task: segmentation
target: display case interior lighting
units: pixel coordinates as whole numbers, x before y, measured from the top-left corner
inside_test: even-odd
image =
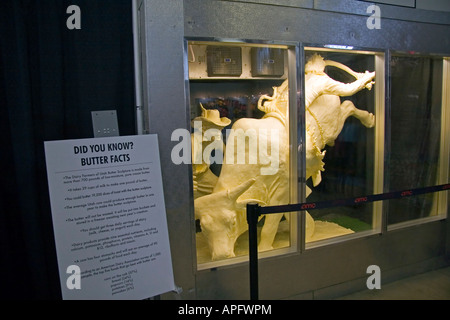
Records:
[[[354,48],[353,46],[337,45],[325,45],[324,47],[331,49],[346,50],[353,50]]]
[[[352,46],[329,45],[328,45],[323,45],[325,46],[315,47],[304,47],[305,51],[311,51],[332,52],[342,52],[351,54],[355,54],[374,55],[378,53],[374,51],[363,50],[359,50],[356,48]]]
[[[255,43],[238,41],[234,40],[236,41],[189,41],[189,45],[208,45],[219,46],[217,45],[224,46],[237,46],[248,47],[267,48],[286,49],[290,48],[286,45],[272,44],[267,44]]]

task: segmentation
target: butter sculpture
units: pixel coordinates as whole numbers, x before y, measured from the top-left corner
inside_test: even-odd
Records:
[[[196,198],[194,203],[196,218],[200,220],[201,227],[211,252],[212,260],[235,257],[234,248],[237,238],[248,229],[245,208],[247,203],[256,202],[262,205],[277,205],[289,203],[289,140],[288,103],[289,99],[288,80],[279,87],[275,87],[273,96],[261,96],[257,107],[266,114],[262,119],[243,118],[234,123],[226,144],[225,159],[222,168],[212,192]],[[306,105],[306,167],[307,179],[312,178],[314,187],[321,182],[321,173],[324,169],[324,145],[332,145],[342,129],[345,121],[350,116],[355,116],[367,127],[372,127],[375,121],[373,114],[358,109],[348,100],[341,104],[339,96],[349,96],[365,88],[371,89],[375,73],[356,73],[345,66],[333,61],[325,61],[320,55],[314,55],[306,65],[306,87],[305,91]],[[266,215],[260,237],[259,250],[271,250],[283,213]],[[357,80],[349,84],[345,84],[334,80],[324,73],[326,65],[340,68],[353,75]],[[307,242],[313,236],[315,223],[310,214],[306,212],[306,238]],[[194,180],[194,190],[199,187],[198,181]],[[256,152],[252,145],[252,141],[258,146]],[[312,192],[308,189],[307,196]]]
[[[195,118],[192,122],[194,132],[191,136],[192,153],[194,194],[194,199],[207,195],[212,193],[217,181],[218,177],[211,171],[210,166],[205,160],[209,158],[210,154],[205,154],[205,150],[211,143],[221,141],[222,137],[221,136],[220,131],[231,123],[231,120],[225,117],[220,118],[220,114],[218,110],[206,110],[201,103],[200,106],[202,111],[201,116]],[[220,134],[213,137],[209,137],[209,139],[204,139],[205,135],[209,131],[215,130]],[[222,150],[215,150],[220,153],[225,148],[221,147]],[[195,124],[200,122],[200,128]]]
[[[366,111],[357,109],[351,101],[345,101],[341,104],[339,97],[351,96],[365,88],[370,90],[374,84],[373,80],[375,76],[374,72],[357,73],[346,66],[333,61],[325,61],[320,55],[314,54],[305,67],[305,88],[306,126],[306,179],[312,178],[313,184],[316,187],[321,181],[321,172],[324,171],[324,164],[323,159],[326,151],[322,151],[326,145],[333,146],[336,139],[342,130],[345,122],[349,116],[353,116],[360,120],[365,127],[373,127],[375,123],[375,119],[374,115]],[[329,77],[325,72],[325,66],[331,66],[339,68],[349,73],[357,79],[356,81],[346,84],[337,81]],[[308,190],[307,195],[312,191]]]

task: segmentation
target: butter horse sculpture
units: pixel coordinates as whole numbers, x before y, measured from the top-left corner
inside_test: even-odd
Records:
[[[279,87],[275,87],[273,97],[262,96],[258,103],[258,108],[267,114],[261,119],[244,118],[237,121],[233,126],[227,142],[226,158],[213,193],[196,199],[195,204],[196,217],[200,220],[202,231],[208,243],[213,260],[234,257],[234,246],[237,239],[248,227],[246,220],[245,204],[249,202],[258,202],[265,205],[289,204],[289,134],[287,118],[288,102],[288,84],[287,80]],[[349,84],[343,84],[328,77],[323,70],[327,64],[321,56],[314,55],[306,66],[306,121],[307,133],[306,142],[307,178],[312,178],[315,186],[320,182],[320,173],[323,169],[323,159],[325,154],[322,150],[326,144],[332,145],[343,127],[345,120],[350,116],[355,116],[361,120],[363,124],[369,127],[374,125],[374,117],[369,112],[356,109],[352,103],[347,101],[341,104],[339,96],[348,96],[373,85],[374,73],[354,74],[357,80]],[[254,157],[248,144],[245,145],[245,159],[249,159],[248,163],[241,164],[228,161],[239,157],[238,150],[227,148],[237,140],[245,140],[245,136],[258,142],[261,148],[261,141],[265,141],[266,151],[271,149],[271,154],[259,154],[257,161],[250,162]],[[283,213],[277,214],[267,215],[262,229],[259,250],[271,249]],[[306,227],[307,241],[314,233],[314,220],[307,212]],[[277,168],[271,167],[270,157],[278,150]],[[349,68],[334,62],[327,62],[331,65],[338,67],[348,72]],[[267,128],[272,129],[269,139]]]

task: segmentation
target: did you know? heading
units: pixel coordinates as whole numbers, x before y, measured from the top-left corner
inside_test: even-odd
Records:
[[[119,163],[125,163],[131,161],[130,154],[122,151],[126,151],[133,150],[134,144],[133,142],[121,142],[117,143],[98,144],[88,145],[74,146],[74,151],[73,149],[75,155],[93,155],[91,156],[84,156],[80,159],[82,167],[88,166],[104,164]],[[119,153],[109,154],[107,155],[101,154],[107,152],[114,152],[119,150]]]

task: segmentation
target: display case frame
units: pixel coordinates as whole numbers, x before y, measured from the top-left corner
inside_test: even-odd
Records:
[[[376,122],[375,130],[374,171],[373,194],[377,194],[391,191],[386,176],[390,170],[384,166],[389,155],[390,141],[390,71],[389,60],[392,54],[399,54],[399,52],[374,48],[311,43],[261,41],[244,39],[228,39],[185,37],[185,59],[189,60],[189,44],[209,44],[257,46],[273,46],[288,49],[288,53],[296,56],[294,64],[291,57],[287,69],[295,71],[297,88],[295,99],[290,88],[290,103],[291,107],[290,128],[291,139],[296,139],[298,146],[304,146],[305,136],[304,130],[297,130],[305,126],[305,105],[304,96],[300,93],[304,91],[304,76],[305,52],[311,51],[366,55],[373,56],[376,75],[376,82],[374,99]],[[291,246],[262,253],[258,256],[262,259],[292,254],[301,254],[308,250],[366,237],[383,234],[394,230],[429,222],[438,221],[446,218],[445,209],[447,205],[447,194],[439,197],[438,204],[439,212],[444,212],[435,216],[423,218],[394,225],[388,225],[387,221],[388,207],[384,202],[374,202],[372,210],[372,229],[308,243],[305,241],[306,225],[305,214],[291,214],[294,218],[291,224]],[[306,190],[305,177],[306,160],[303,153],[291,152],[291,163],[297,163],[297,167],[291,165],[291,203],[306,201],[305,190]],[[442,107],[442,121],[439,182],[444,183],[449,171],[445,169],[449,162],[446,131],[449,126],[449,113],[445,106],[448,101],[448,94],[444,89]],[[195,266],[199,271],[245,263],[249,260],[247,255],[220,261],[216,261],[198,264],[194,259]],[[218,80],[216,81],[236,80],[236,77],[227,77],[189,78],[188,71],[186,82],[193,81]],[[447,83],[449,58],[439,55],[434,55],[443,59],[444,66],[443,81],[444,88]],[[252,77],[244,76],[237,79],[244,80],[268,79],[263,77]],[[189,111],[189,90],[187,90],[187,108]],[[292,78],[292,71],[288,71],[289,77]],[[295,102],[296,107],[292,108]],[[296,115],[292,117],[295,111]]]
[[[301,48],[299,42],[287,41],[265,41],[246,39],[237,39],[194,37],[185,37],[184,42],[184,57],[186,68],[185,76],[186,88],[186,106],[187,110],[191,110],[191,104],[190,83],[195,82],[200,83],[206,81],[215,81],[219,82],[234,81],[246,81],[259,80],[263,81],[278,80],[289,80],[289,148],[290,152],[289,177],[290,202],[293,203],[305,200],[301,196],[305,190],[299,190],[298,177],[302,169],[299,165],[297,148],[305,138],[295,130],[298,126],[299,114],[303,114],[299,109],[301,108],[300,97],[302,78],[300,75]],[[279,77],[253,77],[248,70],[244,70],[241,76],[220,76],[210,77],[203,71],[194,70],[193,76],[190,72],[189,63],[189,57],[193,51],[191,45],[199,45],[206,46],[210,45],[219,46],[241,46],[246,50],[250,48],[276,48],[286,50],[285,67],[285,72],[283,76]],[[291,213],[289,222],[290,226],[290,246],[261,252],[260,255],[263,258],[268,258],[296,253],[300,251],[301,246],[302,232],[300,219],[298,214]],[[249,260],[248,255],[244,255],[217,261],[198,263],[196,257],[194,260],[194,267],[198,270],[208,270],[220,267],[245,263]],[[193,243],[196,243],[195,235],[196,231],[195,220],[195,212],[191,212],[191,218],[194,223],[191,227],[193,231]],[[243,55],[243,63],[250,64],[249,58]],[[190,168],[190,174],[192,174],[192,168]]]
[[[374,145],[373,194],[383,193],[385,191],[384,176],[384,172],[386,141],[385,135],[386,111],[386,98],[387,100],[386,90],[387,78],[386,71],[388,51],[383,49],[329,44],[307,43],[302,43],[303,49],[305,51],[351,54],[358,54],[362,55],[373,56],[376,76],[375,79],[374,109],[375,119]],[[339,236],[312,242],[304,243],[305,249],[309,250],[319,247],[351,240],[378,234],[385,232],[384,223],[384,211],[382,202],[376,202],[372,204],[372,230],[356,232],[352,234]]]
[[[388,50],[388,56],[386,70],[389,70],[389,79],[392,72],[390,62],[392,56],[412,58],[429,58],[442,59],[442,83],[440,135],[438,173],[437,174],[436,185],[448,183],[450,168],[450,94],[448,89],[450,85],[450,58],[448,55],[422,51],[420,52],[414,51]],[[431,216],[412,219],[392,224],[388,224],[387,217],[384,218],[384,231],[389,232],[401,229],[420,225],[436,221],[440,221],[448,218],[448,210],[449,204],[448,192],[440,192],[433,195],[437,213]],[[388,150],[391,150],[390,142],[391,136],[391,119],[387,117],[386,122],[388,128],[386,142],[388,146]],[[389,93],[390,98],[392,93],[390,78],[387,86]],[[390,176],[390,169],[388,165],[384,171],[386,176]],[[387,177],[385,180],[386,189],[389,190],[389,180]],[[388,213],[390,205],[386,204],[386,216]],[[391,114],[391,104],[389,104],[389,114]]]

